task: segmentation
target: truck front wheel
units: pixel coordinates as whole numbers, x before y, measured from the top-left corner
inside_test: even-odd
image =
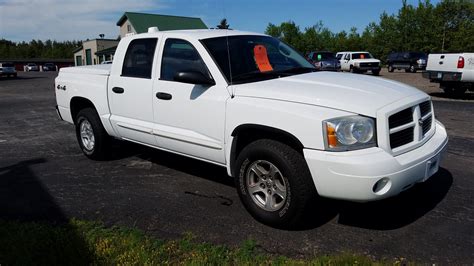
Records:
[[[285,228],[289,228],[297,226],[301,223],[308,208],[317,195],[308,167],[302,155],[292,148],[280,142],[267,139],[261,139],[253,142],[247,145],[240,153],[235,164],[237,168],[235,180],[239,196],[245,207],[254,218],[266,224],[276,227]]]
[[[107,157],[110,140],[110,138],[105,130],[95,109],[91,108],[86,108],[79,111],[77,115],[75,120],[76,134],[78,142],[84,154],[89,158],[95,160],[102,160]]]

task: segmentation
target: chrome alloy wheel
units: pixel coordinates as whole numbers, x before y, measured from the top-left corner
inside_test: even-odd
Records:
[[[279,210],[285,203],[287,196],[287,184],[280,170],[272,163],[264,160],[259,160],[251,164],[247,171],[245,182],[248,191],[255,204],[266,211],[270,211],[271,212]]]
[[[89,121],[85,119],[81,121],[80,126],[80,134],[81,140],[83,145],[86,150],[91,151],[94,149],[95,145],[95,139],[93,130],[91,125]]]

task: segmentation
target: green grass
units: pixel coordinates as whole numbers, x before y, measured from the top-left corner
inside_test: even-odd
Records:
[[[367,257],[347,254],[317,257],[305,260],[293,259],[281,256],[272,256],[259,252],[254,241],[250,240],[244,242],[239,248],[231,249],[224,246],[197,242],[192,234],[187,234],[178,240],[163,241],[146,236],[139,230],[116,227],[107,228],[98,223],[75,220],[71,220],[68,225],[54,226],[41,223],[0,221],[0,265],[82,265],[89,264],[110,265],[114,264],[129,265],[179,264],[194,265],[220,265],[224,264],[239,265],[345,265],[364,265],[387,264],[373,261]],[[398,264],[396,261],[388,264]]]

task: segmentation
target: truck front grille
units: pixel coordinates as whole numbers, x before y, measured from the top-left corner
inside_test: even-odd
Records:
[[[390,145],[392,149],[399,147],[412,142],[414,137],[414,127],[409,127],[409,128],[390,134]]]
[[[431,101],[426,101],[405,109],[394,114],[389,117],[388,121],[390,133],[389,138],[390,148],[393,150],[412,143],[414,144],[422,142],[425,138],[425,137],[432,127],[433,121],[433,115],[431,105]]]
[[[360,63],[360,67],[378,67],[379,65],[379,63]]]

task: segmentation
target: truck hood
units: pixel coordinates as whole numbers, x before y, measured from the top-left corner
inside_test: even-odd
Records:
[[[368,58],[370,59],[354,59],[353,62],[356,63],[380,63],[380,60],[372,58]]]
[[[234,85],[233,89],[236,97],[248,97],[261,98],[293,102],[320,106],[375,117],[378,109],[407,97],[420,94],[420,97],[427,97],[425,93],[415,88],[402,83],[377,77],[355,74],[327,72],[315,72],[310,73],[246,84]]]

